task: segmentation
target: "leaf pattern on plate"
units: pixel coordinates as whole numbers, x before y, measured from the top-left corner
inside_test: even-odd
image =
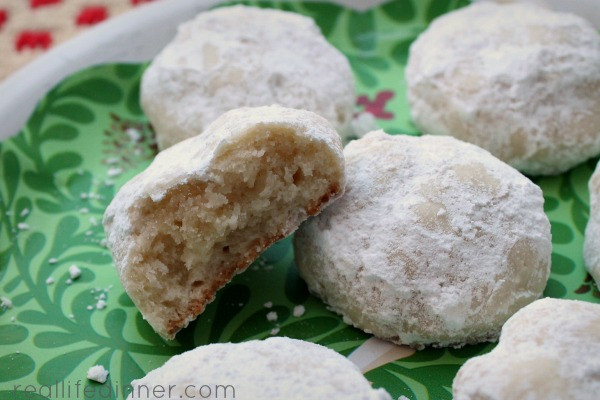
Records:
[[[0,309],[0,380],[2,388],[49,383],[59,379],[84,382],[87,369],[98,362],[110,370],[109,380],[101,387],[125,386],[173,356],[201,344],[266,338],[276,333],[323,344],[347,356],[371,336],[350,326],[309,293],[294,264],[290,237],[278,242],[222,290],[201,316],[178,335],[176,341],[164,341],[149,327],[122,288],[107,249],[103,247],[102,213],[120,186],[150,163],[157,151],[152,130],[139,105],[139,81],[146,64],[114,64],[91,68],[71,76],[49,92],[39,105],[20,134],[0,144],[0,294],[13,300],[13,309]],[[390,133],[419,134],[411,121],[405,92],[404,69],[410,45],[433,17],[468,3],[464,0],[394,0],[362,13],[331,4],[248,1],[242,3],[284,9],[313,17],[329,40],[349,58],[357,81],[357,111],[374,111],[379,126]],[[587,182],[596,164],[595,158],[560,176],[533,179],[542,187],[546,201],[545,210],[553,224],[554,241],[553,268],[545,295],[600,302],[600,292],[584,269],[581,254],[584,231],[589,212]],[[427,349],[367,372],[367,378],[378,387],[385,387],[394,397],[451,399],[450,389],[454,374],[466,359],[492,350],[493,343],[455,349]],[[68,267],[76,264],[83,274],[69,285]],[[96,311],[95,306],[100,295],[106,296],[107,309]],[[306,313],[295,318],[293,308],[303,304]],[[278,315],[274,321],[266,317],[271,311]],[[16,398],[33,398],[19,391]],[[54,279],[54,284],[45,284],[48,278]]]
[[[24,353],[12,353],[0,357],[0,383],[12,381],[28,375],[34,371],[35,367],[35,361],[28,355]]]
[[[24,341],[27,337],[29,333],[27,329],[23,325],[11,324],[9,325],[0,325],[0,345],[11,345],[19,343]]]

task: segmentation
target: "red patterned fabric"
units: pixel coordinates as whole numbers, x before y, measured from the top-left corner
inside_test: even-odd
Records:
[[[17,38],[15,42],[15,49],[20,52],[27,48],[33,49],[37,48],[48,49],[52,43],[52,37],[49,31],[33,31],[27,30],[20,33]]]
[[[0,81],[27,63],[39,56],[52,47],[78,34],[82,31],[133,8],[156,0],[0,0]]]
[[[108,12],[106,8],[101,6],[91,6],[83,9],[81,11],[77,17],[76,24],[79,25],[93,25],[98,23],[108,18]]]
[[[30,0],[30,4],[31,8],[36,8],[38,7],[50,5],[62,2],[64,0]]]
[[[8,14],[6,10],[2,9],[0,9],[0,30],[1,30],[4,24],[7,20],[8,18]]]

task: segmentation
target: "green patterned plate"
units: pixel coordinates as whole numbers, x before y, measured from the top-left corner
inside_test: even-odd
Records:
[[[156,152],[151,129],[138,104],[139,79],[146,65],[114,65],[91,68],[68,78],[44,97],[20,134],[0,144],[0,295],[10,299],[14,307],[0,310],[0,399],[35,398],[76,398],[74,391],[78,380],[94,388],[90,399],[123,399],[122,386],[163,364],[169,357],[199,345],[283,335],[320,343],[347,356],[369,339],[369,335],[348,326],[317,299],[309,295],[294,266],[289,237],[273,245],[245,272],[224,288],[207,310],[172,342],[165,342],[152,331],[121,287],[108,250],[103,245],[102,213],[119,186],[147,166]],[[390,133],[419,134],[410,121],[403,77],[409,43],[439,14],[465,4],[466,0],[397,0],[362,13],[329,4],[307,3],[249,3],[285,9],[313,17],[331,42],[348,56],[357,79],[358,109],[372,112],[380,126]],[[600,294],[583,268],[582,241],[588,214],[587,182],[597,161],[593,159],[562,175],[534,180],[542,187],[546,200],[546,211],[551,221],[554,247],[552,273],[545,294],[553,297],[578,299],[600,303]],[[451,384],[456,371],[467,358],[492,350],[492,343],[455,349],[428,349],[391,357],[398,360],[383,365],[380,359],[365,376],[378,387],[384,387],[395,397],[403,395],[411,399],[451,399]],[[85,380],[87,368],[98,363],[110,370],[109,380],[103,386]],[[69,285],[68,267],[75,263],[83,273]],[[95,309],[99,298],[106,297],[106,309]],[[265,318],[271,310],[279,315],[275,322]],[[302,304],[306,310],[301,316],[293,309]],[[42,393],[34,396],[23,391]]]

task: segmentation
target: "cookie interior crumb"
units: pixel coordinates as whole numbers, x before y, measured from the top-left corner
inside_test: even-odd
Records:
[[[332,183],[340,181],[339,161],[329,148],[303,135],[299,135],[291,127],[271,127],[266,132],[260,127],[239,141],[230,144],[215,160],[212,173],[216,178],[211,182],[193,180],[179,185],[157,202],[149,198],[131,216],[136,243],[133,251],[141,256],[126,271],[126,281],[134,283],[130,288],[137,303],[146,305],[144,312],[162,320],[183,321],[189,314],[202,312],[207,299],[212,299],[216,290],[242,269],[269,244],[283,237],[281,233],[291,231],[290,220],[297,221],[300,210],[311,215],[319,211],[321,204],[340,191],[340,187],[329,187]],[[241,260],[233,266],[232,260]]]

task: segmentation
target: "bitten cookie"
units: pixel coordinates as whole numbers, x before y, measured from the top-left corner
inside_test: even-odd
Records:
[[[600,36],[594,27],[584,19],[572,14],[553,11],[538,5],[520,2],[505,4],[482,1],[438,18],[411,46],[406,73],[409,100],[414,121],[424,134],[449,135],[480,146],[524,173],[535,175],[560,173],[600,153]]]
[[[588,184],[590,197],[590,203],[589,220],[585,231],[584,252],[584,258],[586,267],[590,274],[595,280],[596,284],[600,286],[600,170],[597,166]]]
[[[151,394],[154,387],[172,388],[168,398],[191,398],[194,393],[199,398],[232,398],[246,400],[278,400],[282,399],[295,400],[328,400],[335,399],[358,400],[391,400],[391,396],[383,389],[373,389],[356,366],[343,356],[321,345],[285,337],[277,337],[261,341],[255,340],[236,344],[230,343],[220,343],[201,346],[172,358],[161,367],[152,371],[143,378],[132,382],[133,392],[128,399],[140,398],[137,391],[141,389],[145,395],[148,387]],[[162,398],[149,396],[152,400]]]
[[[480,148],[449,137],[429,136],[420,137],[392,136],[377,130],[347,145],[345,151],[347,180],[346,193],[341,199],[318,216],[305,222],[297,232],[294,240],[296,263],[311,292],[320,297],[351,324],[386,340],[415,347],[459,345],[497,339],[502,325],[511,315],[540,296],[546,284],[550,270],[551,246],[550,224],[544,212],[542,191],[526,177]]]
[[[104,222],[109,246],[125,290],[154,329],[165,338],[171,338],[197,316],[214,297],[216,291],[245,268],[270,244],[294,231],[307,216],[314,215],[344,191],[344,164],[340,137],[326,120],[311,112],[272,106],[266,107],[236,109],[223,115],[207,128],[204,134],[187,140],[159,154],[150,166],[123,186],[105,211]]]
[[[507,399],[552,400],[597,400],[600,392],[600,305],[580,301],[545,298],[534,302],[521,310],[508,320],[502,329],[499,344],[492,352],[469,360],[462,366],[453,382],[453,395],[455,400],[503,400]]]
[[[158,146],[162,150],[182,140],[199,134],[214,120],[224,112],[241,107],[267,106],[273,104],[312,111],[328,119],[341,134],[347,131],[353,114],[355,97],[353,76],[347,59],[325,39],[312,19],[291,12],[242,6],[220,8],[199,14],[195,19],[180,26],[177,35],[153,61],[144,74],[141,85],[141,104],[150,121],[156,129]]]

